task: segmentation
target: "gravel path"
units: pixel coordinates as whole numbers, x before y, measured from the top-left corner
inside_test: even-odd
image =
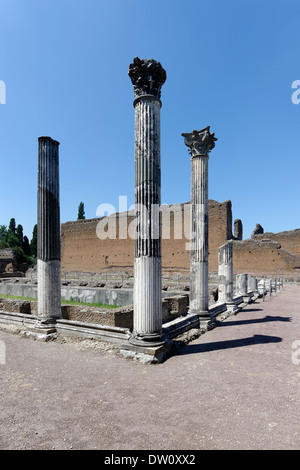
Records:
[[[109,346],[90,341],[42,342],[12,334],[13,328],[0,328],[0,344],[5,344],[6,364],[0,364],[0,449],[47,449],[184,450],[217,449],[300,449],[300,287],[287,285],[284,290],[263,301],[259,299],[235,316],[228,317],[220,326],[196,339],[162,364],[148,365],[120,357]]]

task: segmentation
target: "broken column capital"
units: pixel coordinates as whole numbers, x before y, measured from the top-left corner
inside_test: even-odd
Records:
[[[145,96],[152,97],[160,99],[161,93],[161,86],[165,83],[166,79],[166,72],[163,68],[160,63],[152,59],[146,59],[142,60],[137,57],[135,57],[133,61],[129,66],[128,74],[132,82],[136,99]]]
[[[208,156],[209,152],[215,147],[215,141],[218,140],[215,136],[215,134],[210,132],[210,125],[205,128],[200,130],[199,131],[195,130],[191,133],[184,133],[180,134],[185,138],[185,145],[190,149],[189,152],[192,158],[198,156],[205,155],[203,156]]]

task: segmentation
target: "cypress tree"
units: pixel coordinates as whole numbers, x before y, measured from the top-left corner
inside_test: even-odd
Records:
[[[80,220],[85,219],[85,216],[84,203],[82,202],[81,201],[78,207],[78,215],[77,220]]]

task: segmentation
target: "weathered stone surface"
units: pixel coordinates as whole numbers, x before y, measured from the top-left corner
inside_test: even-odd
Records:
[[[151,342],[160,341],[162,329],[162,290],[161,267],[161,231],[159,209],[161,202],[161,176],[160,153],[160,110],[161,104],[160,100],[161,88],[166,79],[166,73],[161,64],[152,59],[142,60],[136,57],[129,67],[129,74],[134,88],[135,98],[134,104],[135,110],[135,209],[136,213],[135,224],[134,249],[134,329],[131,342]]]
[[[1,249],[0,252],[0,273],[12,273],[17,271],[18,266],[15,253],[12,249]]]
[[[246,266],[249,274],[256,274],[291,273],[296,274],[300,272],[300,257],[289,252],[282,248],[281,244],[270,239],[263,239],[259,241],[255,239],[249,239],[241,241],[233,241],[233,260],[234,268],[236,273],[243,272]]]
[[[210,132],[210,125],[198,131],[196,130],[190,133],[182,133],[182,135],[185,139],[185,145],[190,149],[189,152],[192,157],[200,155],[207,155],[215,146],[215,141],[217,141],[217,138],[215,138],[215,134]]]
[[[233,248],[232,241],[230,241],[219,248],[219,269],[218,273],[219,279],[219,289],[218,302],[231,302],[233,298]]]
[[[166,79],[166,72],[163,68],[160,63],[152,59],[146,59],[142,60],[137,57],[135,57],[132,64],[130,64],[128,73],[131,79],[134,89],[135,97],[138,98],[144,95],[152,95],[159,99],[161,95],[161,86],[165,83]]]
[[[263,228],[260,224],[256,224],[256,226],[251,235],[251,238],[254,238],[255,235],[262,234],[264,233],[264,229]]]
[[[263,234],[259,234],[255,235],[255,240],[261,240],[268,239],[274,242],[280,243],[281,247],[288,252],[297,256],[300,257],[300,228],[288,231],[277,232],[279,233],[266,232]]]
[[[243,230],[242,221],[239,219],[235,219],[234,222],[234,238],[237,240],[242,240],[243,238]]]
[[[236,293],[239,295],[247,295],[248,291],[248,274],[244,273],[242,274],[238,274],[236,277]]]
[[[1,298],[0,296],[0,310],[10,312],[21,313],[30,314],[31,312],[31,306],[30,301],[21,300],[13,299],[9,299]]]
[[[62,224],[62,268],[68,272],[73,271],[82,271],[93,272],[115,267],[119,269],[133,267],[134,263],[134,240],[129,236],[125,239],[119,238],[119,218],[117,218],[117,231],[115,239],[98,239],[96,230],[99,218],[87,219]],[[190,264],[190,253],[186,248],[190,235],[190,202],[183,204],[179,204],[180,217],[176,216],[179,212],[174,213],[174,206],[162,205],[162,239],[161,243],[163,268],[181,268],[189,270]],[[208,200],[209,226],[209,271],[218,273],[218,248],[232,238],[232,214],[231,201],[227,200],[221,203],[214,200]],[[134,223],[134,215],[130,212],[122,214],[127,214],[126,224],[128,228]],[[186,212],[187,218],[186,224],[183,217]],[[175,238],[176,233],[180,233],[180,238]]]
[[[40,322],[51,322],[57,318],[61,318],[61,276],[60,249],[60,214],[59,191],[59,157],[58,153],[59,143],[49,137],[39,137],[39,143],[38,166],[38,212],[37,235],[37,251],[38,291],[38,318]]]
[[[209,317],[208,309],[209,305],[208,274],[208,244],[209,246],[208,231],[209,218],[208,215],[208,156],[210,151],[214,148],[216,139],[214,133],[210,133],[210,128],[209,126],[199,131],[194,130],[192,133],[183,133],[185,145],[189,148],[189,152],[191,156],[191,237],[190,247],[190,296],[189,311],[190,315],[197,314],[203,317]]]

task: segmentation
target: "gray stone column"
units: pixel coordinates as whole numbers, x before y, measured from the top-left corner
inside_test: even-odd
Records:
[[[253,276],[248,276],[248,290],[249,292],[253,291],[254,293],[258,293],[258,283],[257,278],[256,278]]]
[[[243,296],[243,299],[245,303],[249,303],[250,301],[250,297],[248,294],[248,274],[238,274],[236,277],[236,293],[239,295]]]
[[[164,344],[161,337],[162,329],[162,290],[161,267],[161,233],[160,220],[161,188],[160,139],[160,110],[161,106],[160,95],[160,90],[166,79],[166,73],[161,64],[152,59],[142,60],[136,57],[129,67],[129,74],[134,88],[135,96],[134,104],[135,112],[135,208],[136,212],[135,225],[135,238],[134,247],[135,251],[134,270],[134,326],[131,344],[157,346]]]
[[[211,319],[209,312],[208,279],[208,166],[209,152],[214,148],[216,139],[213,132],[212,134],[209,126],[199,131],[194,130],[192,133],[183,133],[182,135],[185,139],[185,145],[190,149],[189,152],[191,156],[191,238],[190,249],[190,299],[189,314],[195,314],[199,315],[200,321],[204,325],[208,323]]]
[[[218,271],[219,283],[218,302],[226,304],[227,309],[233,312],[237,311],[236,303],[233,300],[233,248],[232,241],[228,241],[224,246],[219,247],[218,258]]]
[[[56,319],[61,318],[61,275],[60,232],[60,212],[59,189],[59,143],[49,137],[39,137],[38,166],[38,206],[37,241],[37,260],[38,282],[38,322],[42,325],[51,325],[55,324]]]

